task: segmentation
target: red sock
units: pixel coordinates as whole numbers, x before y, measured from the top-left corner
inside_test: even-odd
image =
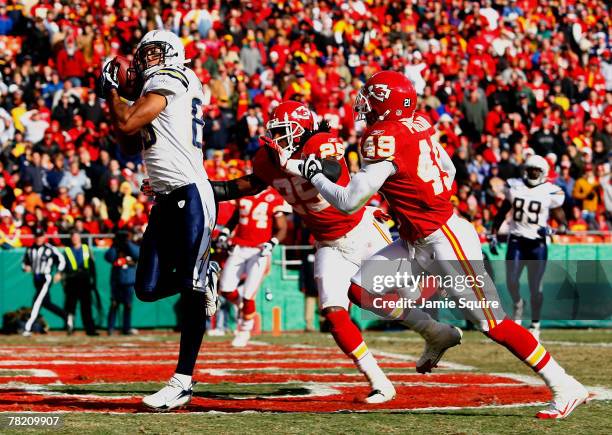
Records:
[[[498,343],[502,345],[538,373],[550,360],[550,355],[540,343],[533,336],[529,331],[508,318],[506,318],[494,328],[485,334]]]
[[[233,289],[235,290],[227,292],[222,292],[222,296],[223,296],[229,301],[234,304],[238,303],[240,297],[239,293],[237,289]]]
[[[247,316],[251,316],[256,310],[255,300],[251,299],[243,299],[242,312],[243,318],[250,318]]]
[[[369,311],[381,317],[386,318],[398,319],[402,318],[404,309],[393,306],[395,303],[400,300],[400,296],[396,293],[388,293],[383,295],[373,294],[362,287],[354,283],[351,283],[348,293],[349,298],[353,303],[361,308]]]
[[[342,309],[325,314],[325,318],[330,322],[332,335],[340,349],[349,356],[358,360],[361,355],[356,355],[355,352],[359,347],[365,347],[361,333],[357,327],[350,318],[348,311]]]

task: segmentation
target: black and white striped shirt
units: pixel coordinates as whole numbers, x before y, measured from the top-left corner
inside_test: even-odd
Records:
[[[60,251],[49,243],[45,243],[39,246],[33,245],[26,250],[22,263],[22,267],[31,266],[34,274],[51,274],[53,266],[56,265],[58,272],[62,272],[66,266],[66,262],[64,257]]]

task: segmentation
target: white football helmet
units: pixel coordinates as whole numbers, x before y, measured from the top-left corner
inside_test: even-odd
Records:
[[[533,187],[543,183],[547,181],[548,177],[548,173],[550,168],[548,163],[544,157],[537,155],[532,155],[527,158],[525,165],[525,169],[524,178],[527,184]]]
[[[181,66],[186,63],[184,46],[178,36],[172,32],[165,30],[155,30],[147,32],[138,45],[134,57],[134,63],[136,70],[141,76],[145,78],[154,72],[164,67],[173,66]]]

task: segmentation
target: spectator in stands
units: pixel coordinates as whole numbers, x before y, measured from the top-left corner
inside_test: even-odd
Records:
[[[70,79],[75,86],[80,86],[81,80],[84,76],[86,63],[82,51],[77,48],[74,37],[67,37],[65,40],[64,46],[59,52],[57,56],[57,68],[59,75],[62,80],[66,80]]]
[[[273,4],[252,1],[247,8],[235,2],[207,2],[194,8],[192,2],[164,2],[153,0],[144,8],[138,1],[129,7],[109,8],[95,2],[65,3],[60,13],[41,1],[30,8],[0,6],[0,35],[5,34],[0,61],[3,65],[0,83],[0,162],[4,184],[0,184],[0,202],[16,217],[15,207],[23,205],[27,211],[23,219],[13,219],[17,230],[33,219],[53,231],[58,230],[47,208],[59,194],[59,185],[76,160],[92,185],[71,190],[70,209],[83,189],[90,218],[55,219],[58,225],[80,225],[105,232],[119,224],[141,226],[149,206],[147,199],[132,195],[130,210],[125,210],[121,184],[126,179],[132,188],[146,176],[139,157],[127,158],[118,150],[115,132],[109,128],[105,104],[97,100],[94,79],[104,58],[132,54],[135,42],[145,30],[167,26],[180,35],[193,67],[205,86],[206,158],[221,150],[222,165],[205,163],[216,177],[234,176],[245,163],[228,164],[232,159],[250,159],[259,146],[258,138],[270,112],[283,97],[308,102],[323,119],[329,120],[347,143],[352,172],[359,169],[359,160],[352,157],[364,126],[353,122],[351,104],[362,82],[377,70],[392,69],[408,74],[421,94],[420,103],[439,131],[439,139],[457,166],[456,182],[468,186],[481,211],[482,227],[489,227],[487,207],[494,207],[498,182],[516,175],[527,154],[532,151],[550,159],[556,168],[549,174],[568,192],[566,210],[571,211],[576,181],[582,177],[585,166],[608,163],[612,142],[612,44],[607,36],[610,8],[604,1],[578,2],[574,5],[541,2],[535,8],[525,0],[460,2],[448,8],[438,1],[413,3],[382,0],[369,4],[361,2],[326,2],[322,8],[303,2]],[[574,200],[588,216],[604,211],[600,200],[594,213],[588,198]],[[605,202],[604,175],[593,174],[600,184],[592,190]],[[585,192],[583,180],[576,187],[579,198]],[[128,224],[120,218],[128,212]],[[134,174],[124,176],[126,167]]]
[[[584,168],[584,174],[576,181],[573,192],[573,196],[578,202],[582,204],[582,211],[584,219],[592,230],[595,226],[595,217],[598,207],[599,197],[598,199],[597,189],[599,185],[594,173],[592,163],[587,163]]]
[[[131,326],[131,314],[134,292],[134,288],[136,272],[136,266],[139,256],[139,246],[130,240],[130,234],[125,231],[117,232],[113,241],[113,245],[105,252],[105,260],[112,264],[110,280],[111,284],[111,303],[108,316],[108,323],[107,330],[109,336],[113,334],[115,327],[116,315],[120,306],[123,306],[122,334],[129,335],[135,333]]]
[[[66,187],[68,190],[68,195],[73,199],[80,193],[85,193],[85,191],[91,188],[91,180],[87,176],[84,170],[80,168],[79,160],[75,160],[70,163],[69,170],[65,171],[63,176],[59,184],[60,187]]]
[[[81,235],[75,230],[70,231],[70,246],[66,246],[63,253],[66,261],[66,266],[64,272],[64,288],[66,296],[65,304],[65,308],[68,318],[68,334],[72,334],[74,327],[74,319],[77,302],[80,303],[81,317],[85,331],[88,336],[95,336],[100,335],[96,332],[92,314],[93,294],[97,291],[96,276],[94,258],[88,245],[82,244]]]

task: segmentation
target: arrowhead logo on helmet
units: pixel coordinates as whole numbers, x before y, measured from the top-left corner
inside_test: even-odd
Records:
[[[292,118],[304,120],[310,120],[312,116],[312,114],[310,110],[304,106],[299,106],[301,107],[296,108],[291,114],[290,118]]]
[[[370,96],[381,102],[389,98],[391,91],[386,84],[375,84],[368,87],[368,92]]]

